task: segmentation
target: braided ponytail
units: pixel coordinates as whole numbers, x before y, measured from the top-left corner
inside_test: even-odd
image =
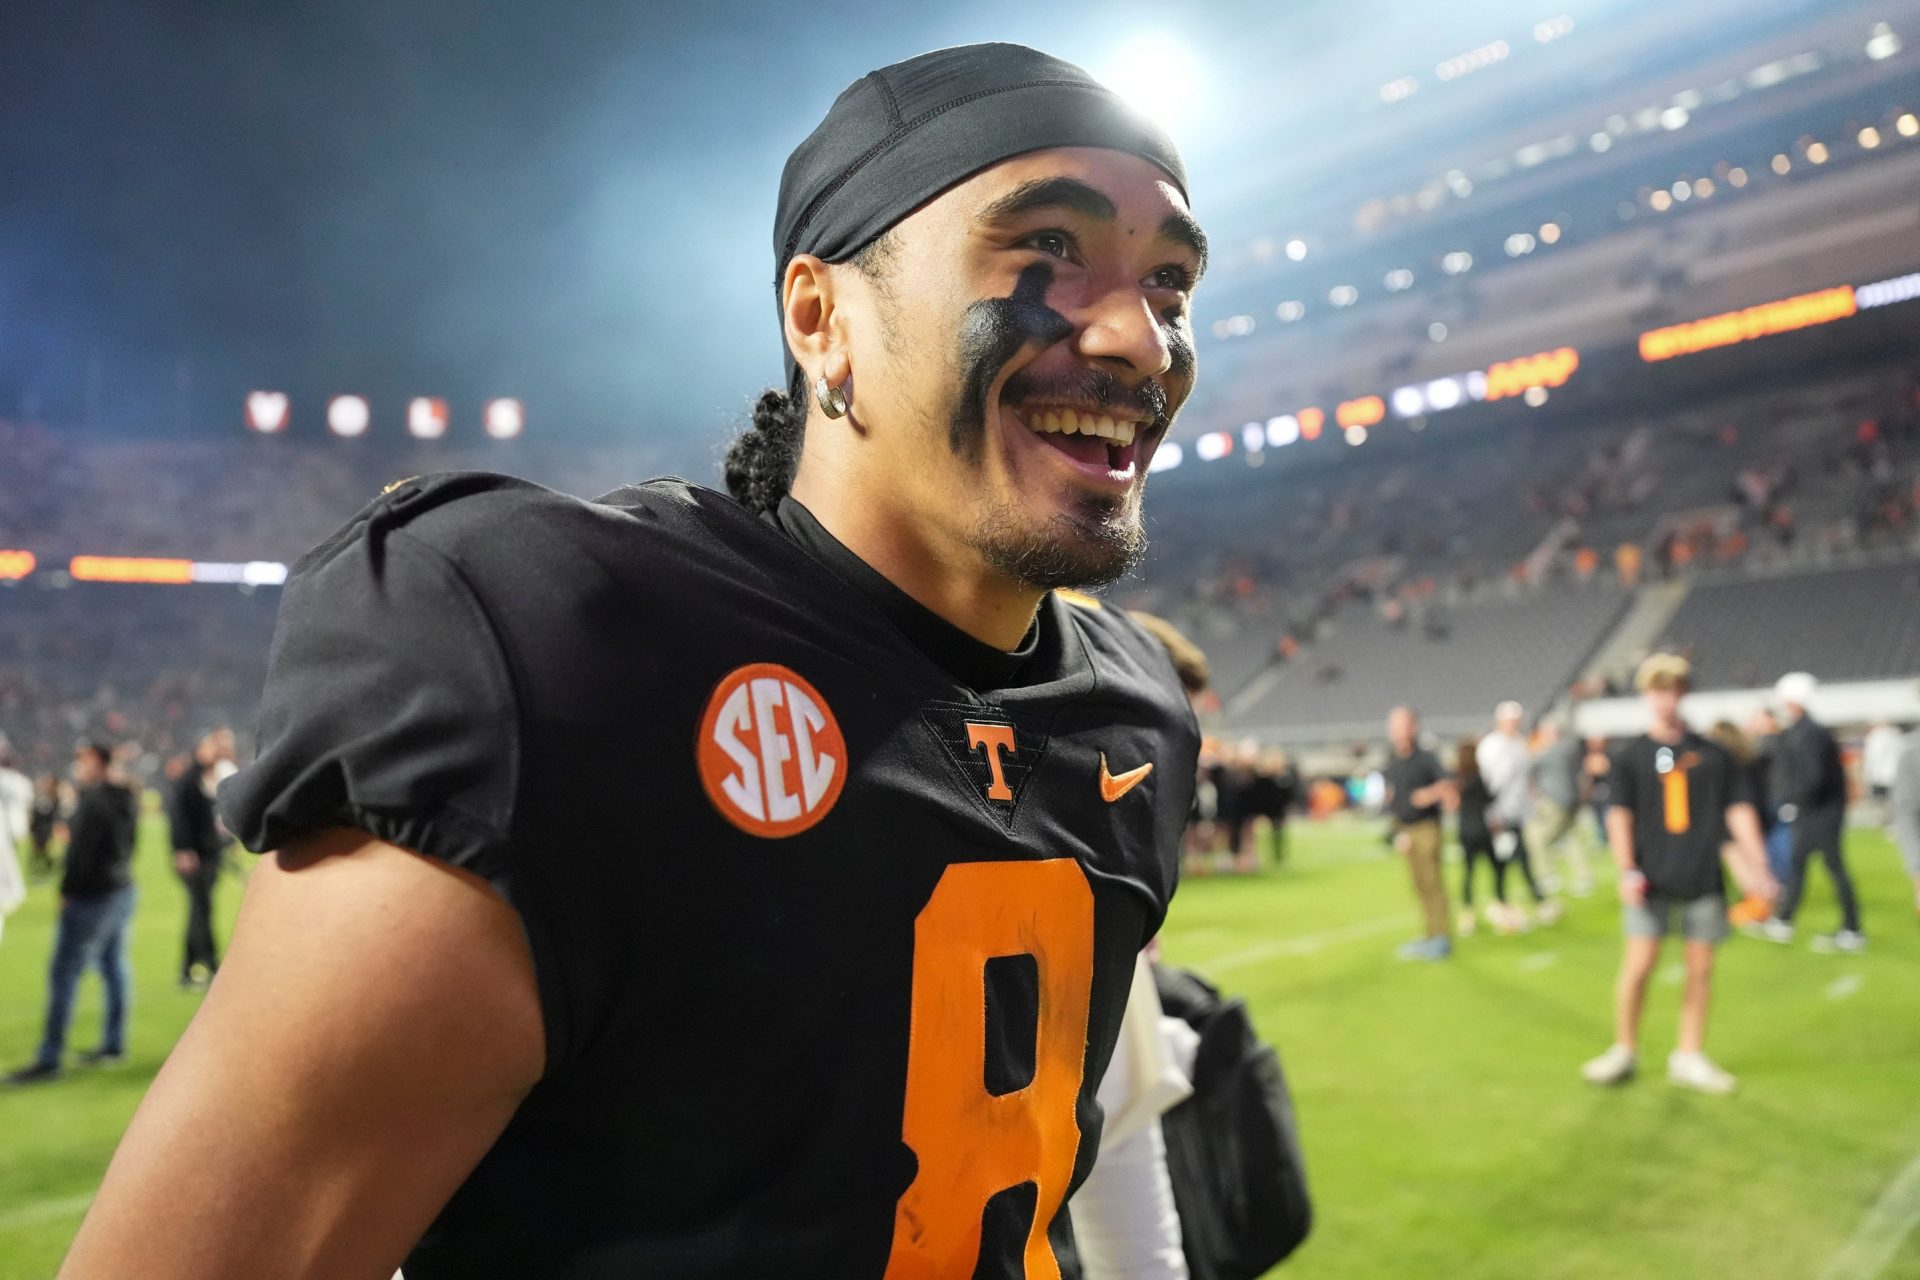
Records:
[[[752,411],[752,425],[729,446],[723,464],[726,489],[735,499],[757,514],[774,509],[790,490],[800,461],[807,405],[798,386],[786,392],[770,389],[761,394]]]

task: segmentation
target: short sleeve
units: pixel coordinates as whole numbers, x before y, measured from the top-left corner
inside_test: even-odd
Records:
[[[1623,748],[1612,756],[1609,776],[1610,788],[1610,803],[1614,806],[1634,810],[1636,803],[1636,777],[1630,748]]]
[[[1719,753],[1718,767],[1721,771],[1724,784],[1723,793],[1726,797],[1725,805],[1754,804],[1754,791],[1748,769],[1741,766],[1731,753],[1723,749]]]
[[[359,521],[303,560],[284,592],[260,711],[257,760],[221,785],[218,801],[228,826],[248,849],[265,852],[316,828],[347,826],[486,877],[511,900],[507,857],[521,750],[513,690],[501,648],[478,601],[449,561],[403,527],[383,530],[378,519]]]

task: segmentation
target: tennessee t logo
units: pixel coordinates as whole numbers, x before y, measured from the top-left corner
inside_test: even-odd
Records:
[[[1148,762],[1117,775],[1110,773],[1104,752],[1100,757],[1100,769],[1099,782],[1102,798],[1109,803],[1116,802],[1145,779],[1153,771],[1153,764]]]
[[[1011,802],[1015,797],[1005,781],[1002,762],[1002,753],[1012,754],[1015,750],[1014,730],[1011,726],[1002,724],[982,724],[966,722],[969,750],[985,749],[992,782],[986,792],[987,799]]]

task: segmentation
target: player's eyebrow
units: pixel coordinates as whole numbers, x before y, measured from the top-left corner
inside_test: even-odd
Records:
[[[1117,206],[1106,194],[1091,186],[1074,178],[1055,177],[1030,180],[985,206],[976,216],[976,222],[991,224],[1011,222],[1038,210],[1057,209],[1073,211],[1104,222],[1112,222],[1117,215]]]

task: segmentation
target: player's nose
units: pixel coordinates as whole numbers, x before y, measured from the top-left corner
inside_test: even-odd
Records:
[[[1094,304],[1079,335],[1079,353],[1120,373],[1122,366],[1134,379],[1162,377],[1171,368],[1171,348],[1159,317],[1154,314],[1144,294],[1136,290],[1118,290],[1107,293]]]

